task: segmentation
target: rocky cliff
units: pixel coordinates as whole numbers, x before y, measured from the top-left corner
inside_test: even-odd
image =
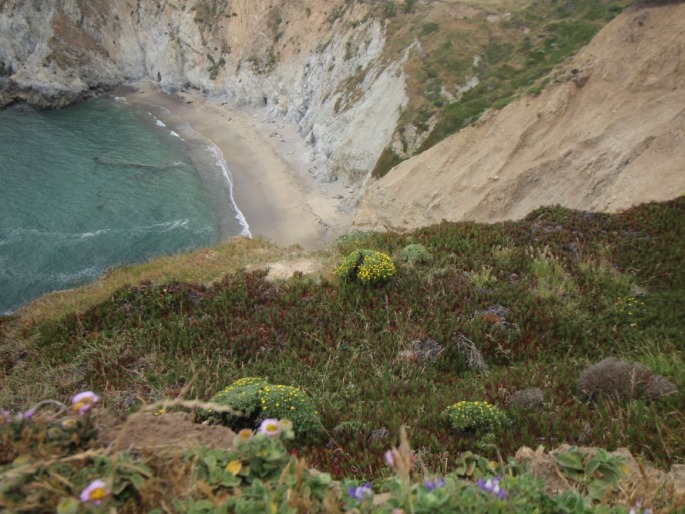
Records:
[[[368,186],[356,219],[357,226],[405,229],[449,219],[491,221],[520,217],[540,205],[554,203],[580,209],[615,210],[644,201],[669,198],[685,191],[684,87],[685,6],[680,2],[649,2],[650,7],[632,7],[616,18],[562,72],[554,70],[540,96],[521,96],[501,111],[487,113],[474,124],[396,167],[382,179],[367,181],[371,169],[389,168],[424,145],[427,138],[436,141],[480,116],[481,106],[503,104],[538,79],[590,37],[598,27],[631,2],[620,0],[551,4],[512,0],[506,2],[323,0],[0,0],[0,107],[18,99],[40,107],[58,107],[124,83],[146,78],[157,81],[167,93],[192,88],[219,102],[264,107],[271,117],[295,123],[308,144],[311,172],[322,181],[338,180]],[[440,118],[449,111],[461,111],[461,98],[476,91],[461,119]]]
[[[0,74],[7,77],[4,91],[0,95],[0,106],[20,99],[38,107],[59,107],[123,83],[147,77],[158,81],[167,93],[192,87],[219,101],[230,101],[238,105],[264,106],[271,114],[297,124],[311,149],[312,171],[322,180],[362,181],[390,140],[405,100],[402,55],[396,55],[392,61],[381,56],[385,43],[385,23],[370,16],[366,4],[349,5],[343,0],[158,0],[0,0]]]
[[[671,199],[685,191],[685,4],[668,3],[649,7],[639,7],[628,10],[605,27],[568,65],[564,76],[537,96],[522,96],[500,111],[487,112],[475,125],[466,128],[423,153],[404,162],[370,185],[354,222],[358,227],[372,228],[409,229],[448,220],[494,221],[520,218],[541,205],[559,204],[571,208],[599,211],[616,211],[647,201]]]

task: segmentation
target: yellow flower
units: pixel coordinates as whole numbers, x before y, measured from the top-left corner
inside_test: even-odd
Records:
[[[242,462],[238,460],[233,460],[226,465],[225,471],[226,471],[232,474],[233,476],[237,476],[237,474],[241,471],[242,467]]]
[[[249,429],[245,428],[245,429],[240,430],[237,435],[238,439],[242,441],[246,441],[252,438],[253,436],[253,431]]]

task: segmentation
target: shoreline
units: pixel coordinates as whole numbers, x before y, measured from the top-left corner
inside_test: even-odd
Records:
[[[120,88],[110,94],[123,97],[131,104],[165,109],[219,149],[232,177],[234,202],[242,213],[253,237],[261,236],[281,246],[299,245],[308,250],[321,249],[352,225],[353,214],[343,211],[343,203],[349,196],[349,190],[339,181],[325,184],[317,182],[309,171],[310,165],[305,158],[308,150],[296,126],[268,119],[264,110],[253,108],[237,108],[227,103],[219,104],[195,92],[182,92],[175,95],[168,95],[160,91],[156,85],[144,82]]]

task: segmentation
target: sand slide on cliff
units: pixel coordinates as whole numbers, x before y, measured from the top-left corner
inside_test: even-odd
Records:
[[[521,218],[539,206],[556,204],[581,210],[616,211],[644,202],[670,199],[685,192],[685,3],[634,8],[622,14],[605,27],[568,65],[567,80],[549,86],[538,96],[521,97],[500,111],[486,113],[476,125],[466,128],[427,151],[399,165],[380,180],[370,182],[354,222],[359,227],[404,230],[448,220],[471,220],[487,222]]]

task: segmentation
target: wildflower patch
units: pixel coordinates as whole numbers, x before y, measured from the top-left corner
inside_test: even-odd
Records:
[[[471,401],[460,401],[446,408],[443,414],[452,428],[460,432],[479,431],[490,432],[496,430],[505,425],[508,421],[506,414],[499,408],[487,402]]]
[[[243,417],[228,413],[217,413],[210,410],[202,413],[197,417],[201,419],[211,419],[227,426],[236,431],[241,429],[262,427],[264,433],[275,430],[273,423],[269,424],[270,419],[286,419],[290,421],[299,437],[309,437],[321,431],[321,423],[315,406],[311,398],[298,388],[285,385],[273,385],[260,378],[249,377],[237,380],[211,398],[209,402],[229,406],[243,413]]]
[[[363,284],[376,285],[384,283],[397,273],[395,266],[391,258],[387,254],[372,250],[360,249],[354,251],[347,256],[335,271],[335,275],[339,277],[342,281],[358,281]]]

